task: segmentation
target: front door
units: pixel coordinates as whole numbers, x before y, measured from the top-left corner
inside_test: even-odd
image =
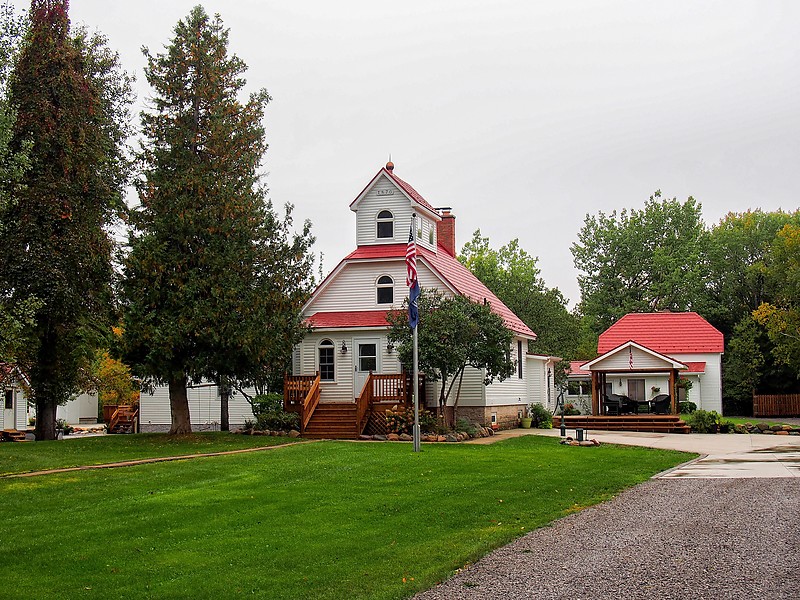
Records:
[[[363,387],[370,372],[379,373],[379,338],[364,338],[355,340],[355,354],[354,397],[357,398],[360,394]]]
[[[3,417],[4,417],[2,425],[4,429],[16,429],[16,426],[14,410],[14,389],[5,389],[3,393]]]

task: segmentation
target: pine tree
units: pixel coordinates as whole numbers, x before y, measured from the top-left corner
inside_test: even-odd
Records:
[[[141,206],[132,218],[131,250],[124,267],[124,353],[135,374],[169,387],[173,434],[191,432],[186,384],[208,378],[228,388],[231,380],[256,379],[267,362],[286,361],[282,354],[273,356],[288,338],[290,347],[303,334],[298,311],[310,288],[309,223],[294,238],[289,232],[291,206],[283,221],[275,214],[260,181],[259,167],[267,147],[262,123],[265,107],[270,99],[265,89],[252,94],[245,104],[239,100],[246,65],[228,51],[229,34],[218,15],[211,19],[199,5],[175,27],[173,39],[163,54],[152,55],[146,50],[146,77],[153,89],[152,108],[142,113],[144,177],[140,185]]]
[[[0,210],[0,296],[12,304],[37,299],[39,309],[20,334],[24,341],[17,354],[19,364],[28,374],[37,411],[36,439],[54,438],[56,408],[78,391],[80,370],[88,364],[107,330],[111,311],[112,242],[106,230],[123,206],[122,193],[128,167],[123,145],[126,134],[124,118],[131,97],[128,77],[119,74],[116,56],[104,48],[104,39],[83,34],[71,38],[67,0],[32,0],[29,30],[10,76],[9,103],[16,115],[9,147],[13,153],[27,147],[28,164],[19,184],[7,190],[6,202]]]

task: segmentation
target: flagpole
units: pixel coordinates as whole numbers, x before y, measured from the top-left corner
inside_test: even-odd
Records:
[[[421,452],[421,440],[419,420],[419,402],[418,393],[419,389],[418,380],[418,327],[413,327],[413,387],[414,409],[413,441],[414,447],[414,452]]]
[[[414,423],[412,432],[413,436],[413,448],[414,452],[421,452],[421,435],[419,421],[419,397],[418,399],[419,387],[418,358],[418,319],[413,328],[413,389],[414,411]],[[416,228],[415,219],[416,215],[412,213],[412,237],[414,241],[415,249],[416,254]]]

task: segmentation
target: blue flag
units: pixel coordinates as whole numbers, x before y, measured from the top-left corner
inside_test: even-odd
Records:
[[[412,329],[416,328],[418,323],[418,299],[420,295],[420,288],[418,280],[414,280],[413,284],[409,291],[409,324]]]

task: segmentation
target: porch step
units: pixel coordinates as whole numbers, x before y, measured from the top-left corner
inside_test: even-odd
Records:
[[[625,416],[604,416],[579,415],[565,417],[565,426],[570,429],[579,428],[613,431],[629,431],[671,433],[689,433],[692,429],[687,425],[676,415],[647,415]],[[561,416],[553,416],[553,428],[560,427]]]
[[[25,432],[13,429],[7,429],[0,432],[3,441],[14,442],[26,442],[26,434]]]
[[[352,439],[357,438],[359,433],[356,429],[356,405],[352,403],[320,403],[315,410],[303,434],[305,438]]]

